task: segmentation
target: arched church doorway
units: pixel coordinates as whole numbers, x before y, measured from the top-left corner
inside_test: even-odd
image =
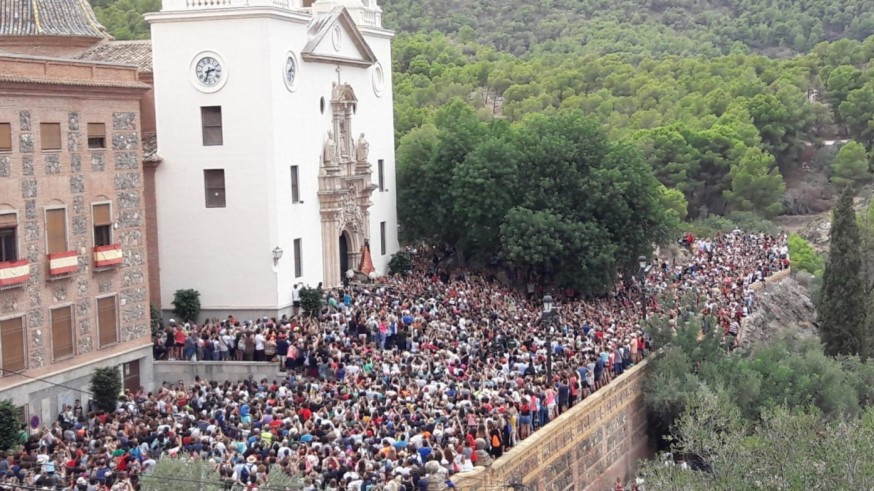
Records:
[[[340,279],[341,284],[345,279],[346,272],[350,269],[349,260],[349,250],[350,246],[349,239],[345,231],[339,235],[339,242]]]

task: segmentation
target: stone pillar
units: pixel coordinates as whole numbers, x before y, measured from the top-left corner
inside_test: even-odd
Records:
[[[325,213],[322,214],[322,246],[323,268],[323,283],[325,288],[329,288],[337,286],[340,282],[339,259],[339,234],[337,225],[335,219],[326,217]]]
[[[156,208],[155,173],[160,161],[149,161],[143,163],[143,194],[146,218],[146,252],[148,263],[147,273],[148,275],[149,297],[149,302],[161,310],[161,300],[158,237]]]

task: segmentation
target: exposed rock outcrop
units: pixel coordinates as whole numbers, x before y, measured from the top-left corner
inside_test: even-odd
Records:
[[[745,320],[740,343],[741,347],[748,347],[766,342],[783,330],[789,329],[797,332],[804,337],[819,335],[815,324],[816,316],[815,308],[806,287],[801,284],[793,277],[789,277],[784,280],[769,284],[763,289],[757,292],[758,308]]]

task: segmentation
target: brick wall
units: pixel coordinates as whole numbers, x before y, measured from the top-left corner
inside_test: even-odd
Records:
[[[79,360],[104,359],[137,346],[150,345],[149,330],[143,180],[140,143],[139,100],[144,90],[133,86],[96,89],[88,86],[0,84],[0,123],[11,123],[13,148],[11,152],[0,153],[0,212],[14,211],[18,214],[17,243],[18,257],[30,261],[30,277],[25,285],[0,291],[0,320],[22,316],[25,320],[25,351],[27,375],[45,376],[62,371]],[[76,253],[77,269],[68,275],[50,276],[48,271],[45,209],[54,207],[66,208],[66,247]],[[92,206],[94,202],[111,202],[112,243],[121,245],[123,261],[118,266],[96,269],[93,258],[94,237]],[[73,306],[74,357],[61,360],[52,359],[51,308]],[[98,340],[97,297],[116,295],[118,341],[101,346]],[[42,150],[40,123],[61,123],[61,150]],[[105,149],[88,149],[87,123],[104,123],[106,133]],[[0,376],[0,391],[31,379],[17,376]],[[121,82],[127,81],[134,69],[120,68]],[[55,62],[59,81],[64,81],[62,62]],[[71,70],[79,70],[84,64],[71,62]],[[7,65],[19,61],[6,59]]]

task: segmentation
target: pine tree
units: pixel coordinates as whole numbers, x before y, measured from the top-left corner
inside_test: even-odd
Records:
[[[864,359],[868,354],[868,340],[866,324],[866,296],[862,274],[862,266],[859,231],[853,206],[854,193],[849,185],[842,193],[837,204],[832,213],[832,224],[830,232],[830,249],[823,276],[823,285],[818,304],[818,320],[821,338],[825,347],[826,353],[832,356],[843,354],[858,354]]]

